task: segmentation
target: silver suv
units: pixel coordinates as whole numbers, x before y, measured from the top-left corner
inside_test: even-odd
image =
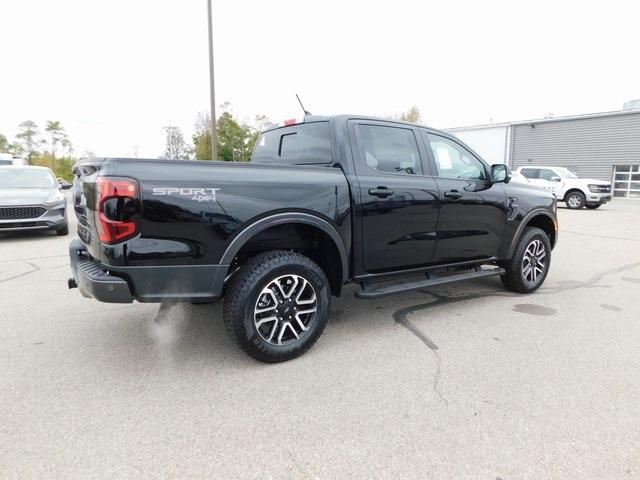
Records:
[[[0,232],[22,230],[53,230],[59,235],[68,235],[67,206],[66,199],[60,190],[70,188],[72,184],[59,182],[49,168],[32,166],[0,166]]]

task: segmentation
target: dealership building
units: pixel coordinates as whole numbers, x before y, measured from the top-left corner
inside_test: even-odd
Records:
[[[563,166],[574,172],[580,177],[605,180],[613,182],[613,193],[615,197],[640,198],[640,100],[625,103],[625,109],[619,111],[474,126],[446,129],[469,145],[490,163],[507,163],[513,168],[530,165]]]

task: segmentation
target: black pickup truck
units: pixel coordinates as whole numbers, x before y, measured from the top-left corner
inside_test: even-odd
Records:
[[[260,361],[275,362],[297,357],[311,347],[323,331],[329,317],[331,295],[339,296],[344,284],[359,283],[358,297],[368,299],[445,283],[498,275],[507,289],[526,294],[539,288],[549,271],[551,251],[557,240],[556,200],[553,194],[511,181],[510,169],[504,164],[490,166],[456,137],[424,126],[361,116],[342,115],[329,117],[313,116],[264,131],[259,137],[250,163],[125,159],[117,158],[82,160],[75,166],[74,205],[78,221],[78,237],[69,247],[73,274],[68,286],[103,302],[213,301],[224,297],[224,321],[229,334],[246,352]]]

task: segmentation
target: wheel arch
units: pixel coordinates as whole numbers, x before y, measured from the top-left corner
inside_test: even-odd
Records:
[[[541,229],[547,233],[552,248],[554,248],[557,242],[558,232],[556,225],[556,220],[550,212],[544,209],[538,209],[531,212],[524,217],[517,229],[510,243],[507,254],[507,258],[511,258],[515,250],[517,244],[525,228],[530,227],[536,227]]]
[[[227,247],[219,262],[224,265],[231,265],[238,254],[242,249],[246,245],[259,234],[275,227],[291,225],[292,226],[305,226],[323,234],[335,248],[340,261],[340,265],[338,269],[340,277],[337,280],[340,285],[346,282],[349,278],[349,260],[347,250],[340,234],[332,224],[325,220],[317,216],[311,214],[300,212],[284,212],[264,217],[250,224],[234,237]]]
[[[564,202],[566,202],[567,199],[571,193],[578,192],[585,196],[587,195],[585,191],[578,187],[571,187],[566,191],[562,200]]]

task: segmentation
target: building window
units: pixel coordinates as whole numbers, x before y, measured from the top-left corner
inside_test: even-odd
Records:
[[[623,198],[640,198],[640,165],[617,165],[614,167],[613,186],[613,196]]]

